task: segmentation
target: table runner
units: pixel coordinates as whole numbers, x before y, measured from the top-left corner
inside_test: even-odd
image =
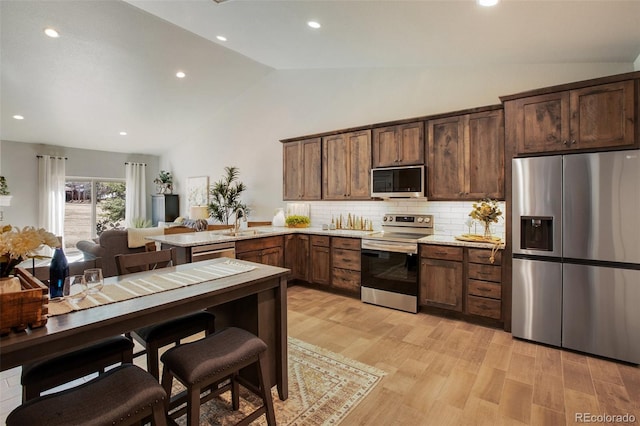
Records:
[[[155,274],[141,278],[122,281],[112,284],[106,284],[100,292],[89,294],[81,301],[75,302],[68,298],[57,301],[49,301],[48,312],[49,317],[117,302],[204,282],[234,275],[255,269],[255,266],[243,264],[230,259],[223,262],[210,265],[199,265],[195,262],[192,269],[168,272],[159,271]]]

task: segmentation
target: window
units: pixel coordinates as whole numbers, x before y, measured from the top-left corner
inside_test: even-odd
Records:
[[[67,177],[66,184],[64,235],[65,248],[75,249],[76,243],[81,240],[87,240],[92,239],[101,234],[104,230],[122,228],[124,227],[125,208],[125,180],[112,180],[92,178],[81,178]]]

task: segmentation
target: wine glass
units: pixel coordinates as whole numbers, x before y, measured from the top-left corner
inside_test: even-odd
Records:
[[[75,302],[79,302],[85,298],[87,294],[87,284],[84,275],[71,275],[65,278],[63,290],[63,296]]]
[[[96,293],[100,291],[103,287],[104,283],[103,276],[101,268],[92,268],[84,270],[84,278],[87,285],[88,293]]]

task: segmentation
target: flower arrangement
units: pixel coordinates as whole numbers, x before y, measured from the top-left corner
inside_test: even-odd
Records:
[[[31,226],[27,226],[21,229],[7,225],[0,228],[0,277],[7,277],[19,263],[28,258],[44,258],[35,252],[44,245],[54,248],[60,246],[60,242],[56,236],[42,228],[38,229]]]
[[[472,204],[473,208],[469,215],[473,219],[483,222],[485,228],[484,237],[491,238],[490,227],[490,223],[497,223],[502,214],[497,201],[488,198]]]
[[[157,189],[159,194],[171,194],[173,190],[173,178],[172,173],[164,170],[161,170],[158,177],[153,181],[158,187]]]

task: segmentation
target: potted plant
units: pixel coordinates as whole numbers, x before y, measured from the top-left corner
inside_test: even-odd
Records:
[[[299,228],[304,228],[308,227],[310,223],[310,219],[308,216],[296,215],[291,215],[286,218],[285,222],[288,227]]]
[[[238,182],[239,170],[236,166],[227,166],[225,169],[226,175],[222,177],[219,181],[214,183],[210,188],[210,195],[211,201],[208,206],[208,210],[211,217],[221,223],[228,225],[230,220],[231,216],[237,214],[238,209],[242,209],[245,213],[249,213],[246,205],[240,201],[241,194],[246,190],[246,186],[242,182]]]
[[[158,177],[154,179],[154,182],[157,186],[157,192],[160,194],[171,194],[173,189],[173,178],[171,172],[165,171],[166,170],[161,170]]]

